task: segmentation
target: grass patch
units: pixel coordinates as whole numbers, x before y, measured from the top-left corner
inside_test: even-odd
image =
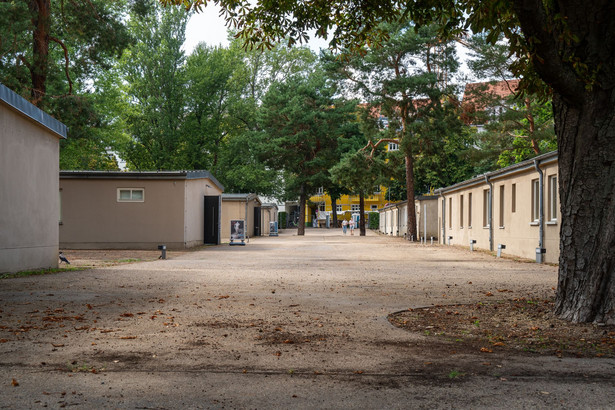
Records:
[[[62,272],[73,271],[81,271],[87,269],[87,267],[68,267],[64,268],[53,268],[33,270],[23,271],[12,273],[8,273],[0,274],[0,279],[7,279],[24,277],[53,274]]]

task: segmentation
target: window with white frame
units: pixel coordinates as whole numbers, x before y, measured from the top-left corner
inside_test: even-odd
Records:
[[[388,144],[388,151],[398,151],[399,149],[399,145],[398,143],[390,142]]]
[[[325,204],[320,204],[318,208],[319,210],[319,212],[325,212]]]
[[[351,207],[351,211],[356,212],[360,211],[360,205],[358,204],[352,204]]]
[[[539,179],[534,179],[531,183],[531,195],[532,209],[531,216],[532,222],[539,222],[540,206],[539,199],[540,195],[539,188],[540,190]]]
[[[144,202],[144,188],[117,188],[117,202]]]
[[[552,175],[548,177],[548,194],[549,206],[548,211],[549,209],[548,217],[550,221],[557,221],[557,196],[558,192],[557,181],[557,175]]]
[[[372,204],[370,208],[372,212],[373,211],[377,211],[378,209],[378,205],[374,204]]]
[[[319,187],[317,190],[317,194],[316,192],[317,195],[322,195],[324,194],[324,190],[323,187]]]
[[[381,187],[379,185],[375,185],[377,186],[374,186],[373,191],[374,195],[380,194],[381,192]]]
[[[342,212],[342,205],[336,205],[336,212]]]

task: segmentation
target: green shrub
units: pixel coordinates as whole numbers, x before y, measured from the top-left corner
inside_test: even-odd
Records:
[[[286,212],[283,211],[278,213],[278,227],[279,229],[283,229],[287,227],[287,212]]]
[[[379,212],[370,212],[368,215],[368,228],[374,230],[378,230],[379,228]]]

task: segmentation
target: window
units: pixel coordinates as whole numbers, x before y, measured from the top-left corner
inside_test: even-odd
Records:
[[[325,204],[320,204],[318,208],[319,210],[319,212],[325,212]]]
[[[452,198],[449,198],[449,228],[452,228]]]
[[[317,190],[316,196],[317,195],[322,195],[324,194],[324,190],[323,187],[319,187]]]
[[[342,205],[336,205],[336,212],[342,212]]]
[[[399,145],[400,144],[391,142],[389,143],[388,144],[388,151],[398,151],[399,149]]]
[[[557,196],[558,192],[557,179],[557,175],[552,175],[548,177],[548,194],[549,206],[548,210],[549,212],[548,217],[550,221],[557,221]]]
[[[487,228],[489,225],[490,200],[489,195],[489,189],[485,189],[484,191],[483,189],[483,227]]]
[[[378,205],[374,204],[372,204],[370,208],[372,212],[373,211],[377,211],[378,209]]]
[[[504,185],[500,185],[499,190],[499,226],[500,228],[504,228],[505,198],[505,187]]]
[[[468,228],[471,228],[472,226],[472,193],[469,193],[468,196]]]
[[[514,213],[516,212],[516,184],[512,184],[512,188],[511,197],[512,206],[511,210],[513,214]]]
[[[360,211],[360,205],[358,204],[352,204],[351,207],[351,211],[356,212]]]
[[[540,194],[539,189],[539,179],[534,179],[531,183],[532,190],[531,193],[532,208],[531,217],[532,222],[539,222],[540,207],[539,198]]]
[[[460,204],[459,213],[460,224],[460,228],[463,228],[463,223],[464,215],[463,217],[464,209],[464,203],[463,199],[464,199],[463,195],[460,195],[460,199],[459,200]]]
[[[381,193],[381,189],[379,185],[375,185],[377,186],[374,186],[373,191],[374,195],[377,195]]]
[[[144,188],[117,188],[117,202],[144,202]]]

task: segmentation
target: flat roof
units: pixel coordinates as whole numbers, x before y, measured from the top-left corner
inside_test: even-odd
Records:
[[[185,171],[99,171],[77,170],[71,171],[60,171],[60,179],[115,179],[124,180],[128,179],[147,180],[174,180],[181,179],[185,180],[198,179],[210,179],[221,191],[225,190],[223,186],[210,172],[205,170]]]
[[[524,171],[531,168],[533,169],[536,161],[541,164],[554,162],[558,160],[557,151],[552,151],[547,153],[539,155],[533,158],[517,163],[495,171],[485,173],[472,178],[447,187],[440,188],[435,190],[434,194],[439,194],[452,191],[469,186],[484,183],[486,177],[492,179],[503,177],[507,175]]]
[[[61,138],[67,139],[68,127],[64,124],[43,111],[4,85],[0,83],[0,100],[12,108],[41,125]]]
[[[222,196],[222,200],[233,201],[245,201],[256,200],[260,201],[257,194],[251,193],[223,193]]]

